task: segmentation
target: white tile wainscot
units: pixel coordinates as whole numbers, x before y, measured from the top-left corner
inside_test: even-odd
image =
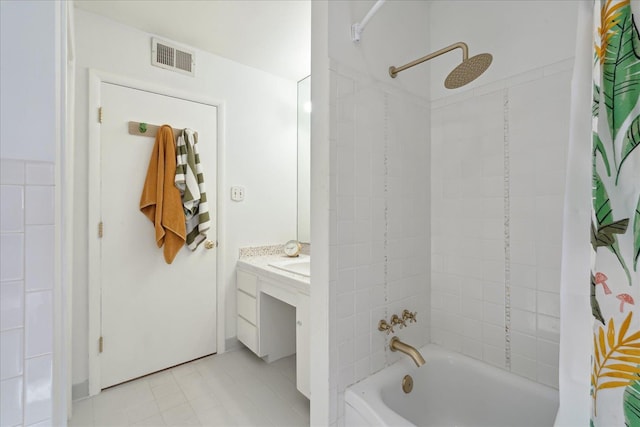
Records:
[[[301,275],[285,272],[268,264],[292,259],[282,255],[244,256],[237,262],[237,338],[247,347],[268,363],[296,353],[296,377],[297,389],[308,398],[310,394],[310,380],[309,365],[310,361],[309,310],[310,279]]]

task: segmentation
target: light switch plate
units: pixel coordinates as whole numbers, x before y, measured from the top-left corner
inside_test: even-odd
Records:
[[[240,186],[234,186],[232,187],[231,188],[231,199],[234,201],[244,201],[245,191],[244,187]]]

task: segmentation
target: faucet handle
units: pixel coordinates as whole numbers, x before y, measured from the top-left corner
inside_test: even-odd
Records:
[[[409,310],[405,309],[402,314],[402,317],[405,322],[408,320],[410,323],[414,323],[417,322],[416,315],[417,317],[417,312],[410,312]]]
[[[388,336],[389,333],[394,333],[393,325],[388,324],[384,319],[379,320],[378,329],[380,331],[386,332]]]
[[[402,318],[402,319],[397,315],[395,314],[391,316],[390,322],[391,320],[391,325],[399,325],[400,329],[407,326],[406,323],[406,319]]]

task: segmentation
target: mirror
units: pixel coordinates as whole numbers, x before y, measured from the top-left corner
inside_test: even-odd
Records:
[[[297,240],[306,243],[310,243],[310,130],[311,108],[311,75],[298,82],[297,123]]]

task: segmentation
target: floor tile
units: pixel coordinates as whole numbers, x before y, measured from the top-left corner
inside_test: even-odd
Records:
[[[256,426],[272,427],[309,425],[309,400],[297,391],[295,380],[295,355],[268,364],[247,349],[242,348],[225,354],[210,356],[105,390],[95,397],[73,402],[73,416],[69,422],[72,427],[124,426],[135,425],[146,426],[206,426],[243,427]]]

